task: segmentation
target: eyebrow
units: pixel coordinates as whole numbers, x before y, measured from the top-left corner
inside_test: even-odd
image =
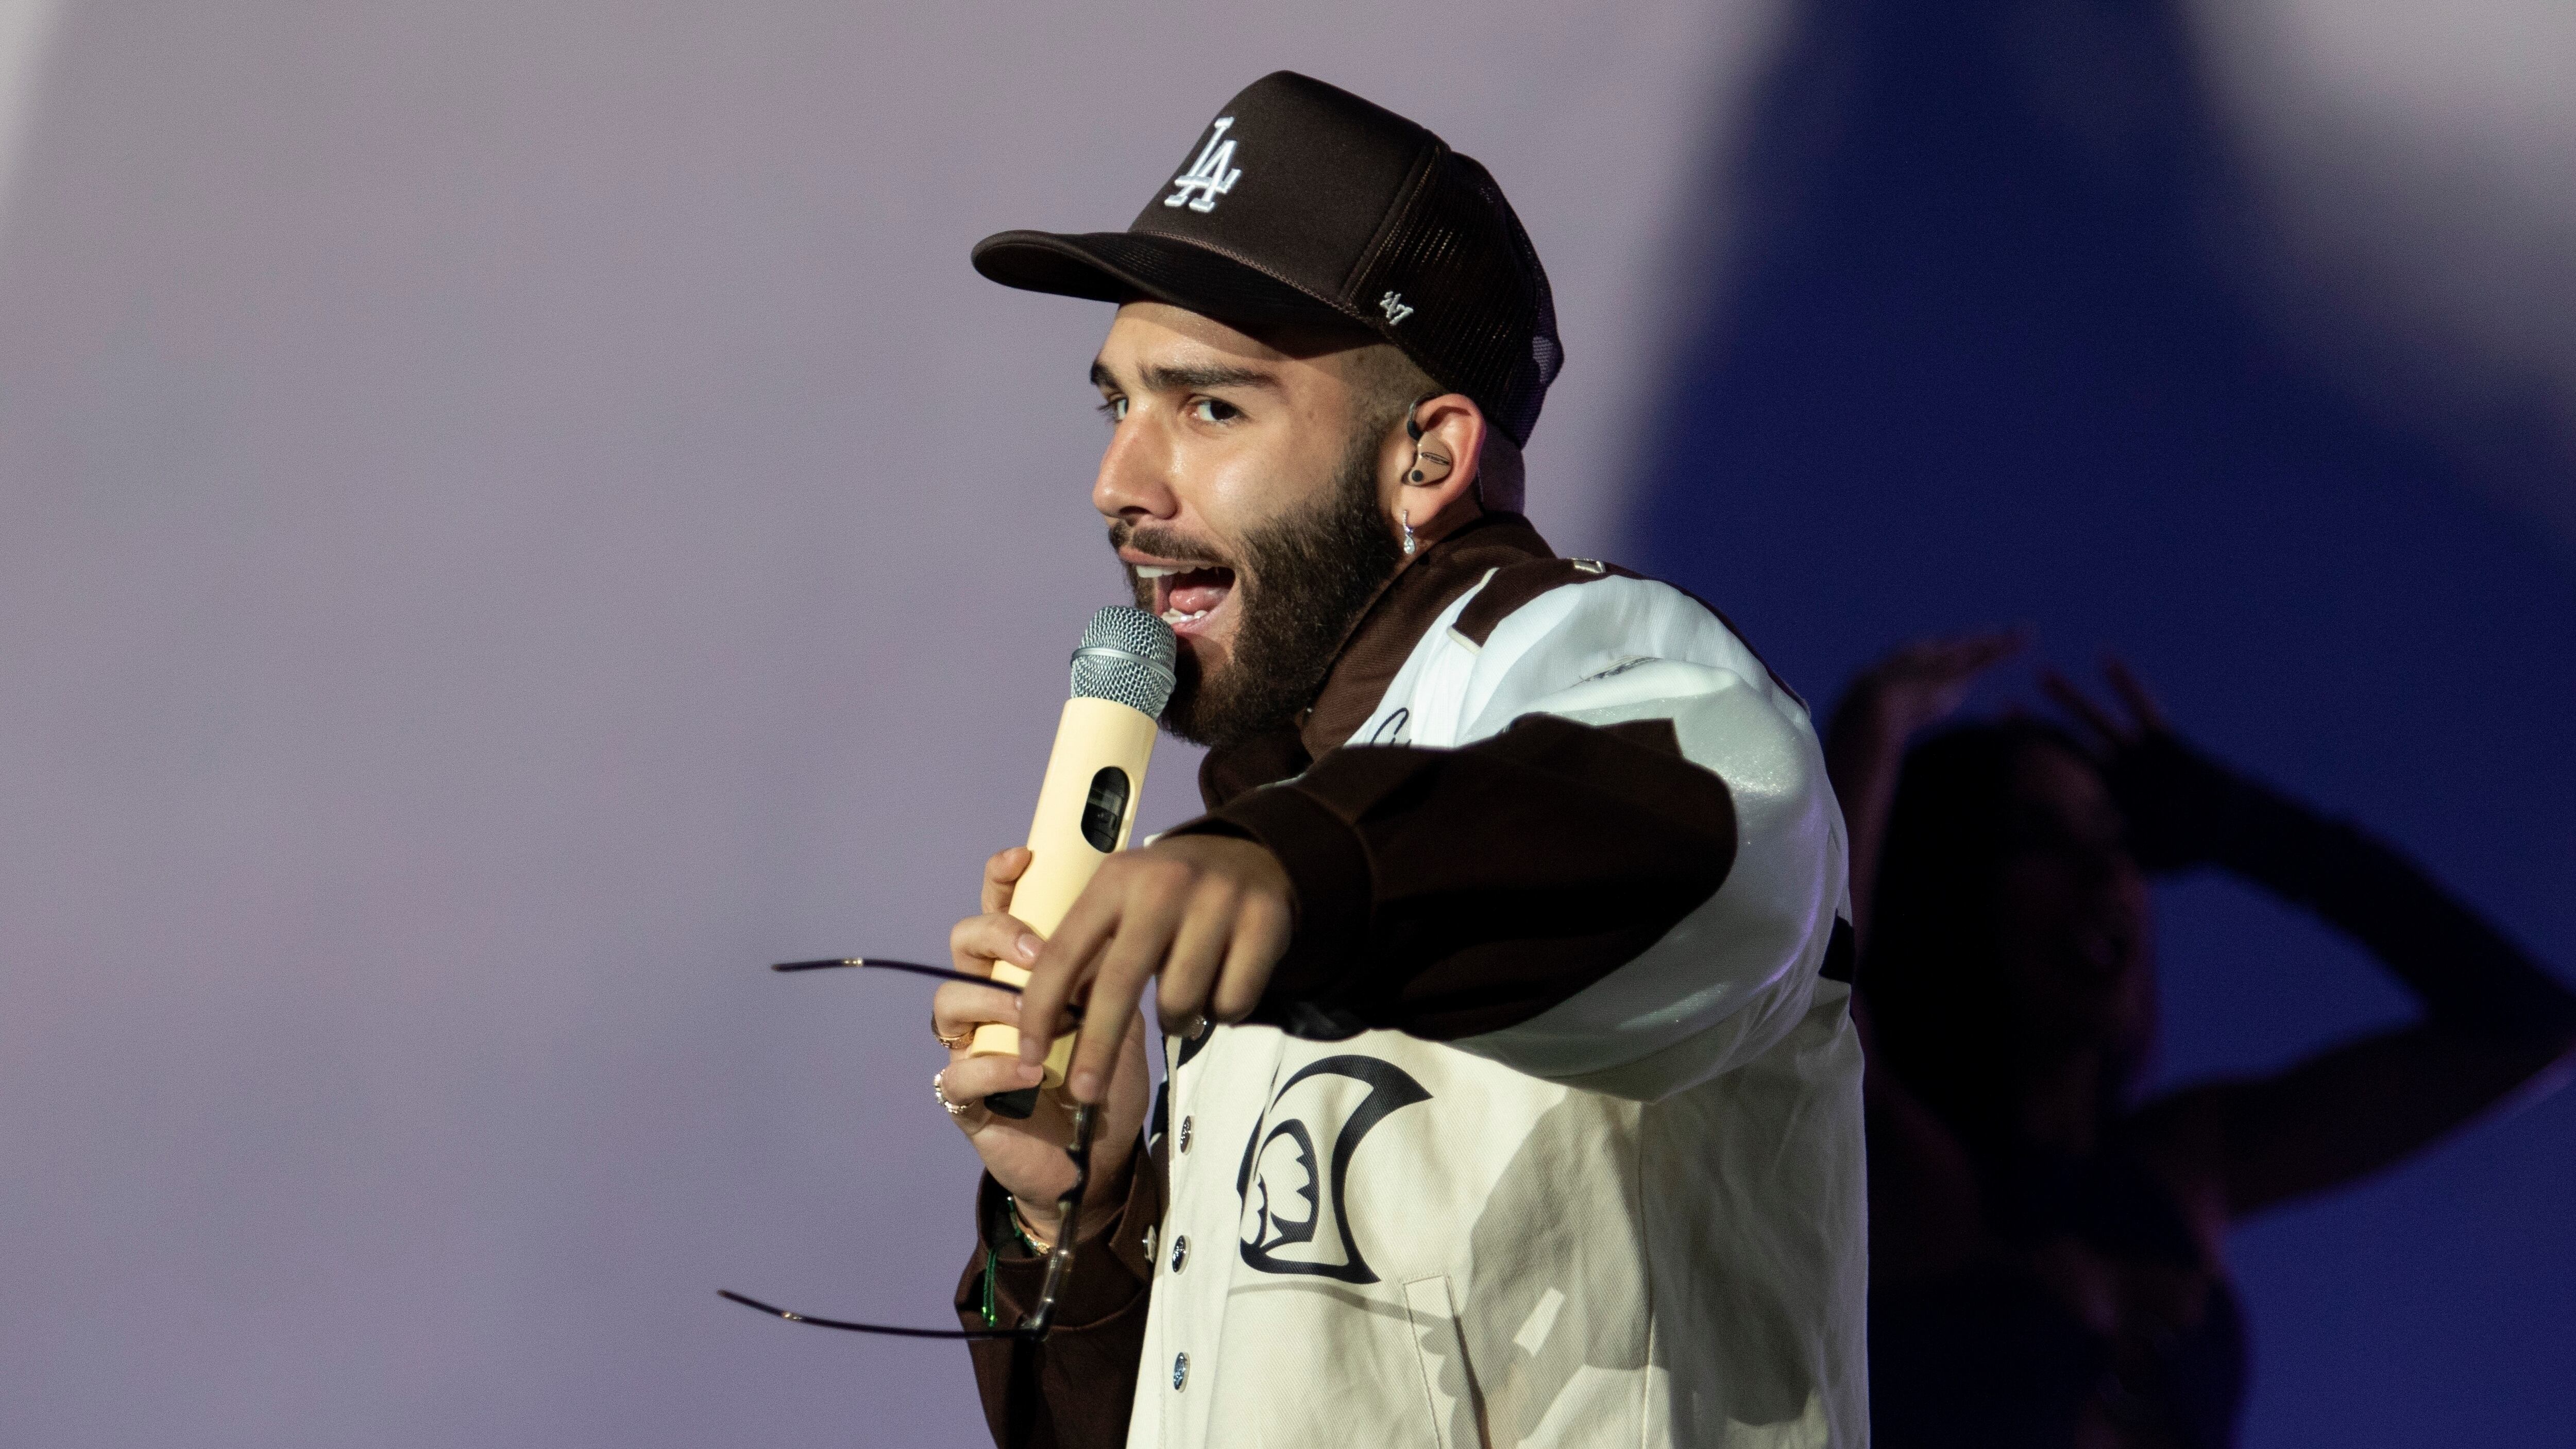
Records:
[[[1218,365],[1203,366],[1147,366],[1141,377],[1147,391],[1158,392],[1199,391],[1236,387],[1251,387],[1279,391],[1283,385],[1274,373],[1258,369]],[[1097,388],[1116,389],[1120,385],[1105,364],[1095,359],[1090,368],[1090,380]]]

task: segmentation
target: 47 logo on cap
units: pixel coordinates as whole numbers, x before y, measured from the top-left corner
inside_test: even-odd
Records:
[[[1176,191],[1163,202],[1168,208],[1186,206],[1199,213],[1213,212],[1220,196],[1230,192],[1241,175],[1240,169],[1231,166],[1236,143],[1224,137],[1235,119],[1229,116],[1216,119],[1210,137],[1190,168],[1174,181]]]

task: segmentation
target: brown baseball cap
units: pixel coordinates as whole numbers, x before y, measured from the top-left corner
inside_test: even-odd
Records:
[[[1022,289],[1117,302],[1146,296],[1222,320],[1248,323],[1335,320],[1358,325],[1403,350],[1435,380],[1474,399],[1497,429],[1524,445],[1562,361],[1549,283],[1522,225],[1488,171],[1426,129],[1348,92],[1296,73],[1280,70],[1246,87],[1198,134],[1182,164],[1124,232],[1064,233],[1012,230],[985,238],[972,251],[973,266],[988,279]]]

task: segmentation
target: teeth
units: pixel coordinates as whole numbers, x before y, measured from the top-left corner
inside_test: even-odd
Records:
[[[1182,624],[1204,618],[1209,611],[1203,610],[1192,613],[1186,613],[1174,607],[1161,615],[1163,621],[1176,627]]]
[[[1131,566],[1138,578],[1148,580],[1158,579],[1181,572],[1178,568],[1138,564]]]

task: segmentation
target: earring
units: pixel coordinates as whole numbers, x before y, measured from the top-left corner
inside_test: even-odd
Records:
[[[1415,554],[1417,547],[1415,532],[1409,522],[1409,510],[1400,510],[1399,521],[1403,531],[1402,550],[1404,555],[1410,557]]]

